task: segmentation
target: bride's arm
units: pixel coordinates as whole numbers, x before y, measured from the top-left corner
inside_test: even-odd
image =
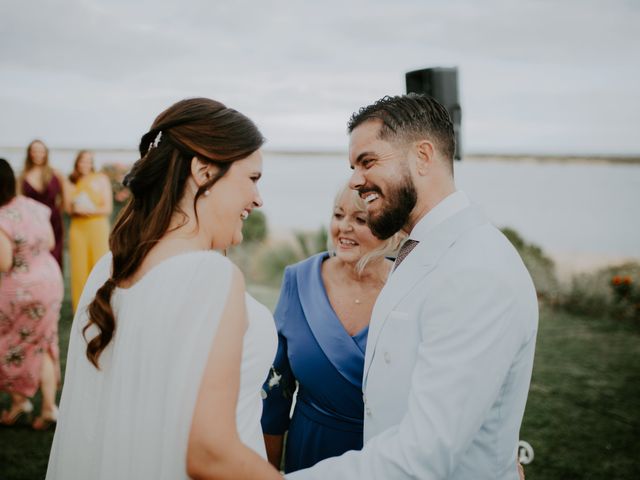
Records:
[[[239,270],[234,266],[230,293],[211,347],[197,399],[193,416],[187,451],[187,472],[190,477],[196,479],[283,479],[280,475],[270,464],[240,441],[236,425],[236,407],[239,387],[243,337],[247,326],[244,280]]]

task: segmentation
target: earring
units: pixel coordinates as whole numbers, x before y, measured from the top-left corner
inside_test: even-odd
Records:
[[[209,196],[210,195],[210,191],[209,190],[205,190],[204,193],[205,196]]]

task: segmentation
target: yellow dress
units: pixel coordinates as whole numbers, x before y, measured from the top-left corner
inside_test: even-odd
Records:
[[[110,228],[108,215],[90,215],[86,216],[72,215],[71,220],[69,238],[69,244],[71,268],[71,293],[73,310],[75,311],[86,281],[93,267],[97,262],[109,249],[108,241]],[[104,202],[99,188],[100,174],[92,173],[79,179],[74,190],[72,199],[74,203],[82,204],[86,206],[92,204],[98,208],[103,208]]]

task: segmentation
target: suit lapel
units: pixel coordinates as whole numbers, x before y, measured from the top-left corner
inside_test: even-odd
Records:
[[[366,381],[381,332],[392,311],[397,305],[425,275],[429,274],[437,265],[440,259],[463,233],[488,221],[476,206],[470,206],[452,216],[434,228],[426,238],[419,239],[420,242],[402,263],[390,276],[387,282],[381,291],[374,306],[370,323],[365,358],[363,390],[366,386]]]

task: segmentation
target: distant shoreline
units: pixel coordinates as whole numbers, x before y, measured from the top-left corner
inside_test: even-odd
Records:
[[[541,154],[507,154],[475,153],[463,157],[462,161],[478,162],[489,161],[521,162],[540,163],[570,163],[593,164],[619,164],[640,165],[640,156],[628,155],[563,155]],[[311,150],[307,151],[282,150],[274,149],[275,150],[264,149],[265,154],[284,156],[315,156],[319,157],[328,156],[348,156],[348,151],[315,151]]]
[[[464,158],[463,161],[496,161],[540,163],[559,163],[602,164],[622,164],[635,165],[640,164],[640,156],[586,156],[568,155],[564,156],[560,155],[529,155],[521,154],[517,155],[499,154],[474,154]]]
[[[617,164],[640,165],[640,156],[616,156],[596,155],[592,156],[582,155],[548,155],[526,154],[469,154],[460,161],[469,162],[502,161],[507,162],[538,163],[560,163],[583,164]],[[296,151],[270,150],[264,149],[265,154],[269,154],[283,156],[315,156],[319,157],[326,156],[346,156],[349,154],[345,151],[332,151],[328,152],[306,151]]]
[[[593,252],[585,251],[548,250],[545,248],[543,252],[552,259],[555,265],[555,272],[561,282],[570,282],[573,277],[577,275],[593,273],[603,268],[621,265],[630,262],[640,262],[640,257],[631,255],[623,255],[612,253]],[[286,243],[295,244],[295,233],[300,232],[315,233],[318,229],[296,229],[270,226],[268,239],[266,245],[276,245],[280,243]]]
[[[497,161],[512,162],[535,163],[607,164],[640,165],[640,155],[583,155],[569,154],[563,155],[545,154],[471,153],[463,157],[462,162],[476,162]],[[264,155],[274,155],[286,157],[304,156],[309,157],[326,157],[345,156],[349,153],[345,150],[302,150],[272,149],[267,148],[263,149]],[[50,153],[66,153],[74,155],[81,149],[88,149],[95,152],[121,154],[131,153],[134,157],[139,156],[136,148],[116,147],[95,148],[87,147],[72,148],[68,147],[50,147]],[[0,152],[5,151],[23,155],[25,147],[0,147]]]

